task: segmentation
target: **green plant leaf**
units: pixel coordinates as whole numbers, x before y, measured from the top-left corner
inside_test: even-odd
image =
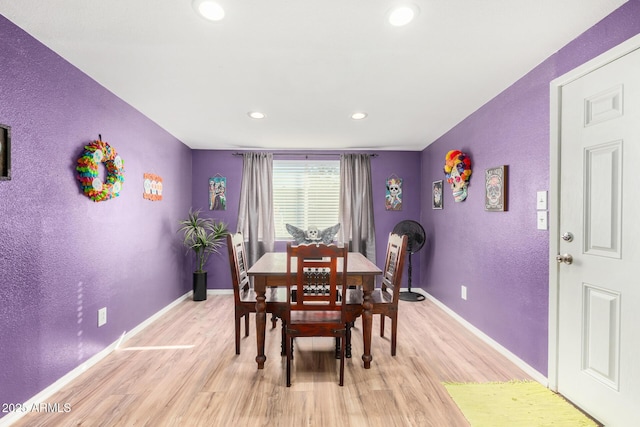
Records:
[[[200,218],[201,211],[190,209],[187,219],[179,220],[180,227],[177,231],[183,233],[183,242],[187,250],[193,250],[196,256],[197,266],[196,272],[203,272],[205,264],[212,253],[218,253],[221,246],[228,233],[226,224],[220,221],[216,221],[211,218]]]

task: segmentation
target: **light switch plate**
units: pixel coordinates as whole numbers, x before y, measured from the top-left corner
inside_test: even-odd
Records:
[[[538,191],[537,194],[537,210],[547,210],[547,192],[545,191]]]
[[[542,230],[547,230],[548,228],[548,224],[547,217],[548,219],[547,211],[538,211],[537,214],[537,229]]]

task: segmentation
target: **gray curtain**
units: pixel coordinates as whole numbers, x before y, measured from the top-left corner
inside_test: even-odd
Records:
[[[373,208],[373,197],[370,158],[370,154],[342,154],[340,164],[340,174],[341,186],[339,206],[339,216],[341,225],[339,237],[340,241],[349,243],[351,251],[363,253],[369,260],[375,263],[375,232]]]
[[[272,189],[273,153],[248,152],[243,154],[243,171],[240,196],[237,231],[242,233],[246,242],[246,249],[249,266],[253,265],[264,253],[274,251],[275,231],[273,212],[273,193]]]

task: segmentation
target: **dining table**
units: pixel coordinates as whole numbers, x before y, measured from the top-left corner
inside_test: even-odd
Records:
[[[256,317],[257,352],[256,361],[259,369],[264,369],[264,364],[266,360],[265,351],[266,305],[266,289],[272,287],[285,287],[287,275],[287,252],[268,252],[261,256],[247,272],[248,276],[253,278],[253,284],[256,295]],[[347,259],[347,278],[348,286],[361,287],[363,291],[362,314],[364,352],[362,356],[365,369],[369,369],[372,361],[371,347],[372,329],[372,308],[371,295],[375,287],[376,277],[383,273],[375,264],[359,252],[349,252]],[[340,263],[339,271],[343,270]]]

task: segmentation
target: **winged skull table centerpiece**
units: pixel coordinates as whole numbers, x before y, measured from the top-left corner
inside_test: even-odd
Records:
[[[298,245],[299,244],[320,243],[329,244],[333,242],[336,235],[340,228],[340,224],[337,224],[331,227],[321,230],[314,226],[310,226],[306,231],[292,225],[286,223],[286,228]]]

